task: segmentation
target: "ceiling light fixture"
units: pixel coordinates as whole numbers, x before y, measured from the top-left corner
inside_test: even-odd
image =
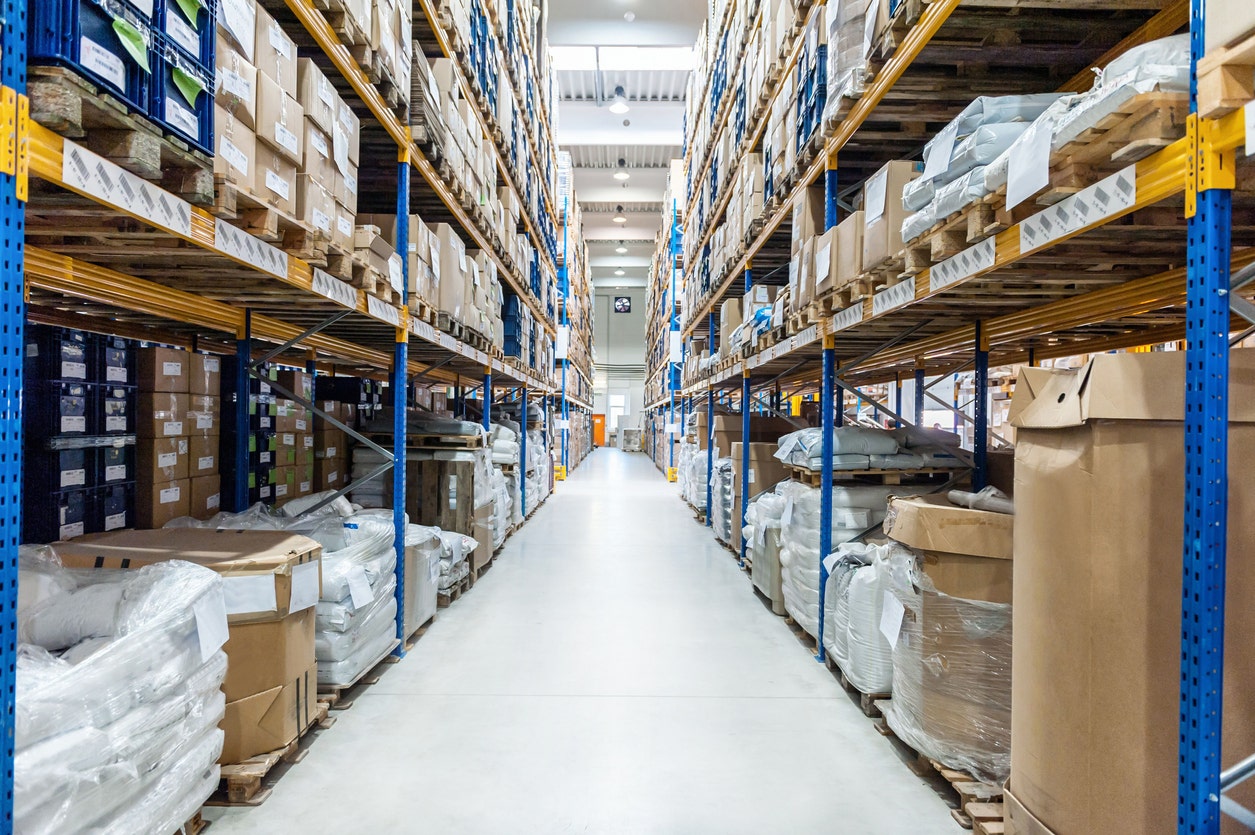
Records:
[[[636,16],[634,12],[629,11],[624,14],[624,20],[629,23],[634,22]]]
[[[609,108],[610,113],[620,114],[627,113],[630,109],[622,86],[616,86],[614,96]]]
[[[627,222],[627,218],[623,213],[623,206],[619,204],[616,208],[616,212],[612,219],[614,223],[623,224]]]
[[[621,276],[625,275],[625,271],[621,268],[615,270],[614,274],[617,276]]]
[[[616,253],[621,254],[627,254],[628,250],[624,242],[621,240],[615,250]]]
[[[625,181],[630,178],[630,174],[626,168],[626,162],[624,158],[619,158],[617,168],[613,176],[616,180]]]

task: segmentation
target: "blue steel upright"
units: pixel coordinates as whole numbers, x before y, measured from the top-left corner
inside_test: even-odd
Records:
[[[706,516],[706,527],[712,527],[711,505],[713,497],[713,489],[711,475],[713,469],[714,453],[713,445],[714,433],[715,396],[713,387],[709,387],[707,395],[707,461]]]
[[[975,363],[974,380],[975,398],[974,405],[973,462],[972,485],[974,491],[982,490],[987,484],[988,472],[987,468],[988,454],[988,366],[989,356],[983,323],[978,321],[975,326]]]
[[[520,463],[519,472],[520,504],[522,514],[525,518],[527,511],[526,492],[527,450],[527,422],[528,392],[526,386],[521,389],[520,424]]]
[[[491,367],[485,367],[482,398],[483,405],[482,414],[482,425],[485,431],[490,431],[491,427],[492,380]]]
[[[18,548],[21,542],[22,488],[22,397],[24,345],[24,206],[15,172],[0,174],[0,206],[5,230],[0,247],[2,253],[4,304],[0,311],[3,339],[0,343],[0,486],[0,507],[3,511],[3,552],[0,558],[0,648],[6,663],[0,664],[0,689],[6,702],[0,713],[0,756],[4,757],[0,773],[0,823],[11,832],[13,819],[13,784],[15,673],[17,636]],[[20,95],[26,94],[26,0],[5,0],[3,7],[6,34],[0,64],[0,81]]]
[[[235,423],[236,431],[233,439],[234,481],[228,488],[231,499],[230,511],[242,513],[249,505],[249,457],[251,379],[248,371],[252,360],[251,347],[251,309],[246,308],[244,312],[244,329],[237,339],[237,360],[235,364],[236,384]]]
[[[745,521],[749,500],[749,486],[752,398],[751,379],[748,367],[743,371],[741,400],[742,420],[742,454],[740,478],[741,482],[741,529],[734,532],[740,544],[739,553],[739,563],[743,567],[748,543],[743,535]],[[744,273],[744,291],[747,295],[753,288],[753,273],[752,268],[748,263]],[[743,315],[747,315],[748,311],[743,311]]]
[[[1229,304],[1232,196],[1228,188],[1210,188],[1197,192],[1195,214],[1188,218],[1185,426],[1185,487],[1179,731],[1178,832],[1182,835],[1214,835],[1220,831],[1220,790],[1227,525],[1228,408],[1230,311]],[[1191,113],[1197,118],[1197,64],[1204,51],[1204,0],[1191,0]],[[1201,149],[1195,158],[1201,175],[1219,161]]]
[[[406,495],[406,473],[407,409],[409,400],[408,353],[408,334],[405,329],[397,328],[391,384],[393,399],[393,460],[392,478],[395,566],[396,633],[400,642],[392,654],[398,657],[405,657],[405,581]],[[408,253],[409,178],[410,174],[408,151],[404,151],[398,164],[398,179],[396,205],[396,250],[401,253]],[[401,262],[404,293],[404,303],[408,303],[410,287],[408,258],[402,257]]]
[[[822,460],[820,490],[820,555],[819,605],[816,642],[818,647],[817,660],[823,663],[826,659],[823,637],[825,604],[824,599],[828,572],[824,562],[832,547],[833,455],[835,396],[835,362],[834,337],[825,336],[822,351],[822,372],[820,406],[821,418],[821,450]]]

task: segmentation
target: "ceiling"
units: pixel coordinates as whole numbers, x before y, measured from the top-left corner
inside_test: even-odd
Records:
[[[661,224],[670,162],[682,156],[684,104],[693,57],[692,49],[707,12],[707,2],[699,0],[549,0],[547,36],[554,53],[560,99],[557,136],[559,147],[571,154],[576,194],[584,213],[584,235],[589,247],[590,270],[594,285],[604,287],[639,287],[645,284]],[[608,112],[617,85],[622,87],[630,109],[621,115]],[[618,47],[677,47],[645,54],[634,64],[635,51]],[[621,159],[630,177],[626,181],[613,178]],[[616,225],[611,218],[621,205],[628,223]],[[615,252],[622,240],[628,252]]]

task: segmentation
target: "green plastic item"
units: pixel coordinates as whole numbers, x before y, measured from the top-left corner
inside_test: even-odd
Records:
[[[198,30],[198,19],[200,10],[204,8],[204,4],[203,0],[176,0],[177,4],[191,24],[194,30]]]
[[[207,90],[206,85],[195,76],[176,66],[173,70],[173,81],[178,90],[191,106],[195,107],[197,98]]]
[[[151,73],[148,57],[147,44],[141,32],[125,18],[115,17],[113,21],[112,28],[126,51],[145,73]]]

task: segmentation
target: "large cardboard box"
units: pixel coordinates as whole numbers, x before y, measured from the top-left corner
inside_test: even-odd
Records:
[[[152,483],[175,481],[189,478],[189,442],[187,438],[177,437],[168,438],[138,438],[135,448],[136,454],[136,480]]]
[[[256,140],[254,132],[243,124],[226,110],[215,104],[215,146],[214,173],[247,192],[251,192],[254,179],[253,172],[256,154]]]
[[[192,353],[189,357],[189,395],[204,395],[217,398],[220,394],[221,378],[221,358],[215,355]]]
[[[1205,47],[1208,52],[1231,44],[1255,30],[1255,5],[1246,0],[1205,0],[1205,17],[1207,24],[1204,31]]]
[[[140,439],[187,437],[190,433],[187,419],[190,395],[165,392],[155,392],[141,391],[137,399],[136,436]]]
[[[215,102],[241,126],[251,131],[255,126],[256,104],[256,67],[232,47],[219,28],[216,37],[216,53]],[[216,120],[216,126],[226,123]]]
[[[220,475],[213,475],[194,477],[190,479],[189,515],[200,520],[208,519],[221,510]]]
[[[458,321],[462,321],[468,271],[465,245],[450,224],[437,224],[436,231],[438,242],[440,266],[438,273],[439,281],[437,289],[437,307],[441,312],[445,312]]]
[[[901,198],[904,187],[911,181],[920,175],[922,163],[906,160],[897,160],[889,162],[864,183],[863,194],[864,229],[863,233],[862,270],[867,271],[875,269],[900,252],[904,246],[901,236],[901,227],[907,213],[902,204]]]
[[[265,203],[290,214],[295,213],[296,197],[297,164],[283,154],[264,142],[258,141],[256,147],[252,196]]]
[[[190,486],[187,478],[178,480],[154,481],[146,479],[137,480],[135,487],[135,519],[137,527],[149,529],[159,529],[173,519],[189,515],[190,505]]]
[[[1075,833],[1172,831],[1176,821],[1184,499],[1184,352],[1100,355],[1073,372],[1021,367],[1009,418],[1017,430],[1012,743],[1009,809],[1016,833],[1071,835]],[[1226,634],[1244,636],[1255,631],[1255,528],[1249,524],[1255,503],[1251,450],[1255,450],[1255,351],[1231,353]],[[1221,766],[1227,768],[1255,750],[1255,655],[1231,650],[1224,655],[1224,725]],[[1235,799],[1250,807],[1255,787],[1245,783],[1234,792]],[[1229,818],[1222,831],[1245,831]]]
[[[715,414],[714,419],[714,439],[717,457],[731,455],[732,444],[744,441],[742,430],[742,415]],[[798,429],[790,420],[773,416],[751,415],[750,443],[775,443],[782,436]],[[707,414],[700,410],[697,414],[697,429],[699,449],[704,451],[707,447]]]
[[[791,254],[795,256],[801,253],[804,243],[825,231],[825,189],[821,186],[810,186],[798,192],[794,199],[792,215],[792,243]]]
[[[863,271],[863,233],[865,222],[865,215],[863,211],[857,211],[838,224],[834,258],[836,266],[834,289],[839,289],[856,280]]]
[[[789,478],[790,472],[786,466],[773,456],[779,448],[778,443],[774,442],[751,442],[749,446],[749,468],[748,495],[751,500],[762,491],[769,490],[780,481]],[[739,547],[741,525],[741,510],[743,490],[742,477],[742,458],[745,445],[738,441],[731,443],[731,456],[733,460],[733,502],[732,513],[734,544]]]
[[[265,74],[258,74],[256,121],[255,132],[259,141],[279,152],[294,165],[300,165],[303,161],[304,111],[296,100]]]
[[[297,66],[298,86],[296,97],[306,116],[328,137],[333,130],[340,98],[335,88],[318,66],[311,58],[299,58]]]
[[[316,708],[317,666],[314,655],[315,608],[320,592],[320,545],[305,537],[272,531],[215,531],[200,529],[176,529],[157,531],[124,531],[93,535],[57,546],[57,554],[68,567],[130,568],[178,558],[205,566],[222,575],[230,635],[224,649],[228,657],[228,669],[223,688],[228,703],[222,724],[226,737],[220,762],[236,762],[286,746],[312,722]]]
[[[493,553],[493,518],[495,506],[493,503],[487,503],[474,509],[474,531],[472,535],[477,542],[477,546],[470,556],[471,569],[474,573],[487,564]]]
[[[284,30],[259,3],[256,8],[255,40],[253,62],[259,71],[280,86],[288,95],[295,96],[298,88],[297,51],[294,43]]]
[[[840,259],[837,247],[838,227],[833,227],[815,238],[812,244],[813,251],[812,266],[814,278],[814,289],[813,294],[815,298],[821,297],[836,287],[837,270]]]
[[[188,352],[179,349],[159,347],[140,348],[138,359],[138,387],[143,391],[158,392],[185,393],[189,391],[190,368]]]

